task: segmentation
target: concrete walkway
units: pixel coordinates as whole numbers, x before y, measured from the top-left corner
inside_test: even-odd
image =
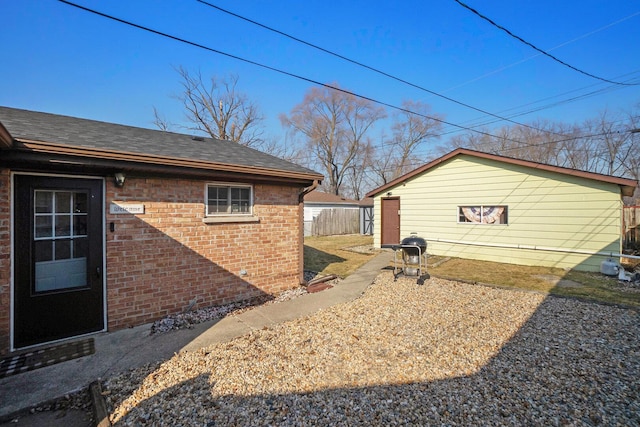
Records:
[[[95,351],[93,355],[0,379],[0,421],[9,415],[84,388],[97,379],[108,378],[124,371],[150,363],[169,359],[177,352],[195,350],[219,342],[227,341],[254,330],[310,315],[321,309],[358,298],[382,270],[389,265],[393,256],[392,252],[382,252],[344,280],[338,286],[313,294],[306,294],[295,299],[276,304],[260,306],[235,316],[196,325],[193,329],[187,329],[150,336],[150,324],[114,332],[95,334]]]

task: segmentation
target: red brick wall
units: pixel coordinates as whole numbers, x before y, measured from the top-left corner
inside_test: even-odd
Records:
[[[111,180],[106,179],[106,227],[107,317],[109,330],[142,324],[182,310],[195,298],[199,307],[223,304],[265,294],[274,294],[299,285],[302,261],[301,212],[298,201],[299,187],[258,184],[254,186],[254,214],[259,222],[204,224],[205,182],[192,180],[144,179],[128,177],[123,188],[115,187]],[[8,353],[10,341],[10,172],[2,168],[0,177],[0,354]],[[111,201],[145,204],[145,214],[108,214]],[[246,276],[240,276],[240,270],[246,270]]]
[[[107,179],[106,209],[107,295],[108,327],[114,329],[141,324],[184,309],[193,298],[198,300],[197,307],[223,304],[264,294],[273,294],[299,285],[300,245],[300,228],[301,220],[298,203],[299,188],[259,184],[254,186],[254,215],[260,219],[255,223],[226,223],[204,224],[205,181],[160,179],[138,179],[128,177],[123,188],[116,187]],[[145,204],[145,213],[137,215],[127,214],[112,215],[108,213],[110,201]],[[241,277],[240,270],[246,270],[247,275]],[[114,224],[114,231],[110,232],[110,223]]]
[[[10,258],[10,175],[9,170],[5,169],[0,169],[0,354],[4,354],[9,351],[10,323],[10,269],[11,267]]]

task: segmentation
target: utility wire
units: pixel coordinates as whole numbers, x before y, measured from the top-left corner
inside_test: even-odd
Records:
[[[463,126],[431,116],[412,111],[408,109],[378,100],[327,84],[302,76],[244,58],[228,53],[194,42],[137,24],[131,22],[81,5],[79,5],[67,0],[57,0],[60,2],[99,16],[145,31],[183,43],[240,61],[281,74],[352,96],[399,111],[432,120],[464,130],[496,138],[501,138],[490,133]],[[517,143],[523,143],[519,141],[503,138],[502,139]]]
[[[490,149],[486,152],[509,157],[505,152],[512,151],[538,147],[564,141],[548,141],[542,143],[525,145],[516,147],[512,147],[495,149]],[[412,170],[425,165],[427,162],[417,159],[404,165],[405,168]],[[538,163],[570,169],[584,171],[587,169],[577,169],[574,167],[532,160]],[[602,133],[600,134],[583,135],[583,136],[570,139],[571,140],[581,138],[587,138],[607,135],[610,133]],[[395,172],[397,168],[393,167],[388,167],[381,169],[377,172]],[[431,154],[425,154],[427,159],[435,157]],[[589,149],[577,149],[577,151],[589,152]],[[602,175],[608,175],[601,172],[591,171],[591,172]],[[471,147],[470,150],[478,151],[478,147]],[[456,146],[456,148],[468,148],[462,144],[461,146]],[[510,157],[517,159],[524,159],[521,157]]]
[[[563,99],[526,110],[514,113],[509,117],[517,117],[541,111],[546,109],[573,102],[598,95],[602,93],[609,92],[620,88],[619,84],[610,86],[594,90],[589,92],[574,96],[569,98]],[[555,97],[551,97],[533,103],[527,104],[522,107],[544,101],[547,99],[552,99]],[[495,123],[495,120],[488,123],[487,124]],[[570,93],[575,91],[571,91],[566,93]]]
[[[563,99],[526,110],[518,112],[515,112],[509,116],[511,118],[518,117],[561,105],[577,101],[586,98],[594,96],[604,92],[615,90],[622,88],[618,85],[611,85],[609,86],[578,95],[569,98]],[[532,105],[575,92],[601,84],[603,83],[595,83],[595,84],[582,88],[566,92],[561,94],[525,104],[521,106],[511,108],[502,112],[503,114],[508,111],[526,107]],[[475,128],[496,123],[500,120],[492,120],[486,121],[476,124],[469,124],[476,120],[482,120],[483,118],[473,119],[464,123],[469,127]],[[445,130],[439,135],[442,136],[459,132],[458,128],[453,130]],[[550,132],[543,129],[541,130],[544,132]],[[638,71],[631,73],[630,74],[636,73]]]
[[[289,34],[235,13],[204,0],[195,0],[198,2],[239,19],[273,32],[287,38],[348,62],[412,87],[454,103],[498,119],[501,121],[506,121],[535,130],[541,130],[529,125],[506,118],[457,100],[442,94],[413,83],[376,68],[354,60],[330,50],[311,43]]]
[[[589,137],[605,135],[606,134],[597,134],[577,136],[536,144],[527,144],[521,141],[511,139],[459,125],[440,119],[422,114],[368,97],[364,96],[301,76],[230,54],[175,36],[118,18],[74,3],[67,0],[57,0],[63,3],[114,21],[180,42],[225,56],[282,74],[302,80],[313,84],[331,89],[381,105],[410,114],[416,115],[465,130],[494,138],[519,144],[524,144],[517,147],[509,148],[509,150],[518,149],[569,141]]]
[[[473,127],[496,123],[500,121],[506,121],[534,130],[561,136],[566,136],[549,130],[540,129],[533,126],[515,121],[511,118],[528,114],[529,112],[524,112],[508,117],[501,116],[472,106],[405,80],[376,68],[362,63],[330,50],[311,43],[289,34],[251,19],[223,8],[208,1],[202,0],[195,0],[198,2],[236,18],[260,27],[275,33],[343,60],[374,72],[397,81],[460,105],[474,110],[498,119],[480,124]],[[636,13],[570,41],[555,47],[557,48],[607,28],[625,20],[640,14],[640,11]],[[547,107],[540,107],[530,111],[531,112],[539,111]],[[578,99],[581,97],[574,97],[565,102],[570,102]],[[440,135],[441,136],[448,133],[453,133],[458,131],[450,131]],[[590,95],[597,92],[593,92],[584,96]]]
[[[535,148],[558,143],[567,142],[580,139],[597,137],[609,135],[613,133],[618,135],[623,134],[629,134],[636,133],[626,130],[621,131],[616,131],[591,134],[577,136],[560,140],[547,141],[539,143],[529,144],[513,147],[501,148],[490,151],[497,153],[502,153],[510,151],[520,150],[530,148]],[[404,166],[413,169],[422,166],[426,163],[423,162],[415,163],[412,162]],[[393,171],[396,169],[394,167],[383,169],[380,171],[385,172]],[[556,165],[564,168],[575,169],[570,167],[564,166]],[[578,149],[586,152],[590,151],[587,149]],[[469,148],[473,150],[477,150],[477,148]],[[545,163],[543,164],[554,165],[549,163]],[[595,173],[602,174],[601,172],[593,172]]]
[[[560,104],[572,102],[579,99],[601,93],[625,88],[618,85],[608,85],[610,86],[603,87],[581,95],[577,95],[563,100],[559,100],[554,103],[547,106],[538,107],[534,110],[530,110],[520,114],[527,114],[529,111],[532,112],[538,111],[542,108],[548,108],[548,106],[555,106]],[[507,112],[530,106],[556,98],[592,88],[602,84],[603,83],[594,83],[584,87],[571,90],[566,92],[551,96],[501,111],[502,115]],[[640,73],[640,69],[617,77],[618,78],[623,78]],[[638,78],[636,77],[630,77],[625,81],[629,81]]]
[[[619,130],[616,131],[592,134],[585,134],[567,137],[563,139],[545,141],[540,143],[530,144],[524,142],[511,139],[500,136],[494,136],[494,138],[506,141],[515,142],[518,144],[524,144],[513,147],[503,148],[500,151],[510,151],[542,146],[588,138],[603,136],[613,133],[618,134],[626,134],[639,133],[626,130]],[[456,132],[458,131],[450,131],[446,132],[442,132],[435,136],[439,137]],[[559,135],[559,134],[546,130],[541,130],[544,135],[548,136],[552,134]],[[383,141],[378,145],[374,145],[375,148],[383,148],[387,143]],[[623,122],[624,120],[613,121],[612,123]],[[574,133],[582,129],[578,128],[573,130]]]
[[[509,35],[514,38],[544,55],[561,64],[577,72],[595,79],[612,84],[630,86],[638,85],[640,83],[631,83],[617,82],[600,77],[597,76],[582,70],[567,63],[559,59],[553,55],[539,48],[531,43],[516,35],[509,30],[495,22],[486,16],[459,0],[453,0],[457,3],[482,19],[485,20],[495,27],[505,32]]]
[[[573,102],[600,94],[626,88],[626,86],[614,85],[610,85],[593,90],[589,92],[563,99],[536,107],[532,107],[538,104],[568,95],[591,89],[603,84],[600,81],[586,86],[561,93],[502,110],[497,113],[505,115],[511,111],[515,112],[507,114],[509,118],[518,117],[561,105]],[[473,121],[479,121],[484,119],[484,117],[467,120],[461,124],[474,128],[498,122],[500,120],[492,120],[472,125]],[[640,69],[615,77],[618,79],[626,78],[625,83],[639,78],[636,75],[640,73]],[[446,134],[458,132],[456,129],[455,130],[447,131],[442,135]],[[525,111],[524,107],[531,107],[531,109]],[[640,15],[640,11],[636,14]]]
[[[523,63],[537,57],[541,56],[543,54],[538,53],[510,64],[499,68],[467,81],[447,89],[443,92],[447,92],[464,86],[468,84],[473,83],[497,73],[501,72],[507,69]],[[548,49],[547,52],[554,50],[590,36],[623,22],[636,16],[640,15],[640,11],[639,11],[613,22],[567,41]]]
[[[239,19],[270,31],[343,60],[374,72],[402,83],[468,108],[498,119],[483,123],[472,127],[476,127],[496,123],[500,121],[507,121],[520,126],[549,134],[553,134],[561,136],[566,136],[550,130],[541,129],[527,124],[514,121],[512,117],[517,117],[541,110],[548,107],[541,107],[525,112],[519,113],[510,117],[506,117],[480,109],[415,84],[376,68],[357,61],[328,49],[321,47],[279,30],[233,12],[205,0],[196,0],[197,2]],[[598,29],[587,34],[555,47],[557,48],[607,28],[625,20],[640,14],[640,11],[625,18]],[[558,105],[558,103],[570,102],[578,99],[584,96],[593,95],[598,91],[581,96],[575,97],[565,101],[560,101],[550,106]],[[440,136],[450,133],[458,132],[458,130],[441,133]]]

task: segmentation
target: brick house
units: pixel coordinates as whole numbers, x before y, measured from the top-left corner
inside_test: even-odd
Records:
[[[303,196],[317,186],[322,176],[310,170],[232,142],[145,129],[31,111],[0,107],[0,354],[69,337],[139,325],[185,309],[194,304],[199,307],[224,304],[266,294],[274,294],[301,284],[303,268]]]

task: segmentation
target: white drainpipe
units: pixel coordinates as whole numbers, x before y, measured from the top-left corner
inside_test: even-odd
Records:
[[[540,246],[516,244],[507,244],[499,243],[501,244],[478,242],[463,241],[435,238],[437,239],[424,238],[429,242],[437,242],[466,245],[477,246],[503,248],[513,249],[534,250],[579,254],[595,256],[614,257],[636,259],[640,259],[640,256],[636,256],[609,252],[594,252],[585,250],[573,249],[568,249]]]

